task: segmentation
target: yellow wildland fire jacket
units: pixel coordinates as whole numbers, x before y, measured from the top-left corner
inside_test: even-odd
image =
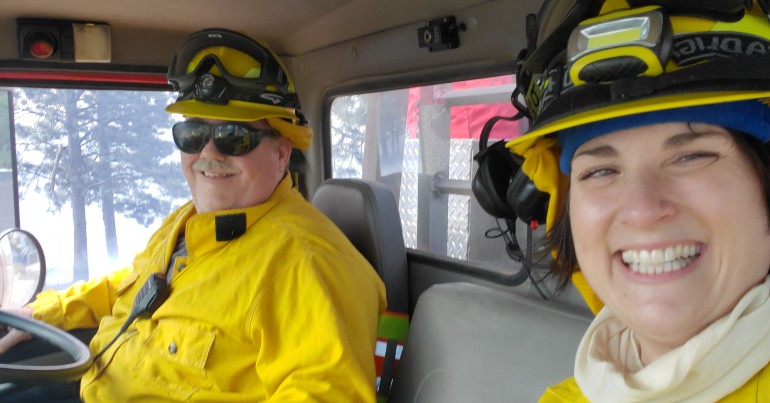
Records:
[[[150,317],[137,319],[94,363],[81,382],[81,397],[88,402],[191,401],[222,402],[375,402],[375,371],[373,354],[379,316],[386,308],[384,285],[375,271],[333,223],[300,196],[286,176],[266,203],[249,208],[198,214],[190,202],[173,212],[149,241],[146,249],[135,257],[132,266],[88,282],[80,282],[61,292],[48,291],[41,293],[33,304],[35,318],[64,329],[100,326],[89,348],[95,355],[117,334],[130,312],[137,292],[152,273],[166,273],[180,233],[184,233],[188,256],[175,259],[168,298]],[[228,241],[215,241],[218,216],[243,224],[244,234]]]

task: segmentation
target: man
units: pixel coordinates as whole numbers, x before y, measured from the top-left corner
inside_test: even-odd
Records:
[[[85,401],[289,401],[373,402],[375,373],[373,355],[378,316],[385,308],[384,286],[375,271],[331,222],[304,199],[292,184],[287,168],[292,148],[307,149],[313,136],[299,111],[299,101],[285,69],[269,50],[241,34],[217,28],[194,33],[181,44],[169,69],[169,80],[180,96],[166,111],[184,115],[186,120],[173,126],[173,138],[181,153],[182,168],[193,199],[169,215],[130,267],[103,278],[76,284],[62,292],[46,291],[33,303],[19,311],[64,329],[100,326],[90,346],[97,359],[81,381],[80,396]],[[141,288],[165,296],[165,301],[142,312],[134,301]],[[8,340],[0,342],[0,349],[7,349]]]

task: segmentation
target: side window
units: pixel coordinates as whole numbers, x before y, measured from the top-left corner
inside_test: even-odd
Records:
[[[485,123],[494,116],[512,117],[516,112],[509,99],[515,85],[513,76],[500,76],[390,91],[342,96],[334,99],[331,110],[332,162],[333,176],[339,178],[362,178],[380,181],[390,186],[398,201],[405,242],[409,248],[437,253],[457,259],[511,265],[502,239],[498,239],[503,226],[483,210],[472,195],[470,183],[477,167],[472,157],[478,152],[480,134]],[[500,121],[492,132],[489,143],[516,137],[526,129],[526,121]]]
[[[0,90],[0,231],[9,228],[17,226],[18,208],[15,197],[16,193],[16,188],[14,180],[14,170],[15,166],[13,156],[13,128],[11,120],[12,110],[11,91],[7,90]]]
[[[33,233],[40,241],[46,257],[47,270],[46,287],[62,288],[78,280],[87,280],[127,265],[168,213],[190,197],[179,167],[179,157],[171,139],[170,128],[174,121],[171,115],[163,112],[171,94],[165,92],[35,88],[14,88],[12,98],[18,172],[19,226]]]

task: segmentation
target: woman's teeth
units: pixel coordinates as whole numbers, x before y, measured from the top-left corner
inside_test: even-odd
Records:
[[[622,261],[634,272],[642,274],[661,274],[676,271],[686,266],[700,254],[700,246],[696,244],[690,245],[680,245],[664,248],[666,249],[642,250],[627,250],[622,252]]]

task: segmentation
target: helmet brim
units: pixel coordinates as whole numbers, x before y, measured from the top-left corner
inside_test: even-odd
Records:
[[[696,94],[684,93],[647,98],[629,102],[619,103],[585,111],[564,117],[545,124],[534,127],[527,133],[506,143],[507,148],[520,150],[529,148],[542,137],[567,129],[604,120],[620,117],[629,116],[650,112],[693,106],[697,106],[765,98],[770,97],[770,90],[763,91],[726,91],[704,92]]]
[[[298,116],[289,109],[282,107],[276,107],[248,102],[231,101],[226,105],[213,105],[194,100],[187,100],[173,103],[165,108],[166,112],[180,114],[190,117],[231,121],[249,122],[266,119],[269,125],[283,136],[290,140],[293,147],[305,151],[310,147],[312,140],[312,131],[305,123],[300,126]]]
[[[203,118],[245,122],[261,120],[270,117],[277,117],[297,121],[298,117],[288,109],[283,107],[277,107],[261,104],[231,100],[225,105],[210,104],[194,100],[185,100],[176,102],[166,107],[165,112],[181,114],[186,116]]]

